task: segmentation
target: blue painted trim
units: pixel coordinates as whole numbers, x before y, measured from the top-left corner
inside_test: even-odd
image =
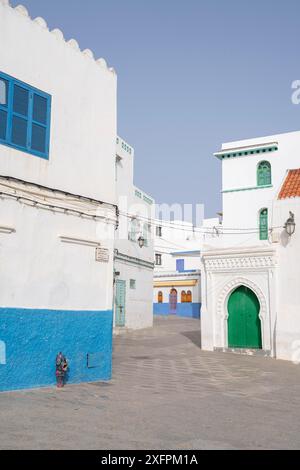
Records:
[[[50,136],[51,112],[51,95],[44,92],[2,72],[0,72],[0,77],[8,82],[8,101],[7,105],[0,105],[0,110],[1,110],[7,113],[7,126],[5,139],[0,139],[0,144],[4,145],[29,154],[48,160],[49,158]],[[28,91],[29,95],[28,113],[26,117],[13,111],[13,89],[14,85],[17,85]],[[12,142],[12,123],[14,115],[27,121],[27,144],[25,148]],[[45,98],[47,102],[47,113],[46,124],[33,120],[33,96],[34,94]],[[32,124],[36,124],[46,129],[46,133],[45,152],[38,151],[31,148],[32,140]]]
[[[171,252],[171,255],[178,255],[193,254],[199,254],[200,256],[200,250],[192,250],[190,251],[185,251]]]
[[[200,318],[201,312],[201,303],[178,303],[176,309],[176,316],[182,317],[193,318]],[[154,315],[162,316],[166,316],[170,315],[170,308],[169,303],[153,303],[153,311]]]
[[[0,368],[0,391],[14,390],[50,386],[56,384],[55,371],[55,358],[57,353],[62,351],[68,359],[70,367],[68,375],[68,383],[90,382],[110,379],[112,366],[112,336],[113,314],[111,310],[105,311],[69,311],[10,308],[0,308],[0,342],[4,343],[6,357],[1,359]],[[88,357],[93,358],[93,368],[89,366]]]

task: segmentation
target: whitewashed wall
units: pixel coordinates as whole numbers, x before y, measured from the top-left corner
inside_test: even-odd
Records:
[[[7,175],[109,202],[115,202],[115,188],[113,183],[115,171],[116,107],[116,75],[106,67],[105,60],[97,63],[88,52],[82,53],[73,40],[70,44],[60,37],[61,33],[49,30],[26,15],[26,10],[16,10],[0,2],[0,70],[11,76],[51,95],[52,99],[49,161],[19,151],[5,146],[1,146],[0,174]]]
[[[223,191],[235,189],[252,188],[257,186],[257,166],[260,161],[265,160],[271,162],[272,174],[272,187],[264,189],[256,189],[233,192],[227,192],[223,193],[223,227],[226,229],[258,229],[259,223],[259,211],[263,208],[268,208],[269,214],[269,227],[274,226],[273,215],[272,202],[276,197],[286,175],[287,169],[299,168],[300,131],[234,142],[223,144],[222,150],[238,147],[244,147],[261,144],[274,142],[278,142],[278,151],[257,155],[252,155],[223,159],[222,162],[222,178],[223,182],[222,187]],[[212,245],[228,246],[239,244],[240,246],[261,245],[268,245],[268,241],[260,241],[258,232],[254,233],[245,233],[252,230],[247,230],[243,235],[228,234],[218,241],[213,241]]]
[[[120,272],[120,276],[118,278],[126,281],[126,296],[125,319],[125,327],[129,329],[136,329],[152,327],[153,323],[153,307],[152,303],[153,287],[153,270],[142,267],[132,265],[125,262],[115,261],[115,269]],[[135,289],[130,288],[130,279],[135,280]]]
[[[119,253],[141,261],[153,264],[154,256],[154,250],[153,237],[154,229],[152,224],[154,209],[154,199],[134,185],[134,149],[122,139],[118,136],[116,153],[117,157],[116,162],[116,183],[118,207],[120,212],[119,219],[119,226],[116,233],[115,248]],[[152,304],[153,288],[153,269],[124,261],[115,260],[115,270],[120,273],[117,279],[126,281],[125,327],[129,329],[135,329],[151,327],[153,323],[153,308]],[[135,216],[140,224],[140,229],[137,233],[136,240],[140,235],[144,235],[143,230],[143,225],[147,223],[148,218],[151,228],[146,246],[140,248],[138,242],[128,239],[128,234],[131,229],[131,216]],[[130,279],[136,280],[136,289],[130,289]],[[149,199],[152,201],[152,204],[146,201]],[[141,195],[137,196],[136,192]]]
[[[148,221],[145,219],[153,219],[154,204],[154,199],[138,188],[134,184],[134,149],[118,136],[117,151],[116,174],[117,176],[116,187],[118,206],[120,211],[119,226],[116,236],[116,241],[115,246],[119,251],[131,256],[153,263],[153,236],[154,230],[152,225],[148,245],[141,249],[137,243],[128,239],[128,233],[130,229],[130,225],[131,215],[137,217],[141,223],[141,232],[137,235],[142,234],[142,225]],[[150,204],[144,200],[143,196],[150,198],[153,203]],[[142,196],[141,198],[136,196],[136,189]],[[131,153],[124,149],[125,144],[131,151]]]
[[[97,232],[99,228],[98,222],[81,218],[77,216],[54,213],[48,210],[31,207],[11,199],[1,201],[0,227],[0,252],[1,306],[8,307],[39,308],[67,310],[106,310],[112,308],[112,280],[113,272],[112,263],[113,239],[101,240],[101,245],[109,250],[110,254],[109,263],[95,262],[95,247],[61,242],[60,236],[76,237],[85,240],[100,242]],[[1,232],[1,227],[11,227],[16,231],[10,234]]]
[[[300,132],[282,134],[224,144],[222,150],[238,147],[245,147],[274,142],[278,142],[278,151],[260,155],[252,155],[222,159],[223,183],[223,190],[249,188],[257,186],[256,177],[258,163],[263,160],[270,161],[272,168],[272,188],[256,189],[242,191],[223,193],[223,227],[229,229],[253,229],[256,233],[224,234],[209,241],[203,249],[202,284],[203,289],[201,327],[203,348],[211,350],[215,347],[227,348],[227,300],[231,291],[242,284],[251,288],[256,294],[260,303],[262,320],[263,349],[271,351],[271,355],[280,359],[300,358],[300,327],[299,314],[300,296],[299,292],[300,240],[299,230],[289,239],[285,233],[283,226],[289,215],[290,210],[295,213],[296,221],[300,220],[299,197],[282,200],[277,199],[288,169],[299,168]],[[259,210],[266,207],[269,212],[269,228],[274,228],[267,241],[259,241]]]
[[[202,227],[195,227],[190,223],[178,220],[173,222],[165,221],[162,222],[162,237],[155,235],[155,253],[158,253],[162,255],[162,266],[155,266],[155,272],[168,271],[176,271],[176,260],[185,258],[185,269],[200,269],[200,256],[196,257],[192,257],[183,255],[172,255],[172,253],[190,251],[200,250],[205,242],[210,240],[213,236],[211,228],[215,226],[219,226],[219,218],[213,218],[209,219],[204,219]],[[158,220],[156,223],[159,224]]]
[[[291,198],[274,202],[274,210],[276,225],[283,227],[289,215],[289,210],[295,214],[296,229],[294,234],[289,238],[283,229],[278,230],[280,236],[277,250],[279,266],[277,300],[276,349],[277,358],[300,361],[300,291],[299,287],[300,271],[300,198]]]
[[[0,175],[13,177],[30,182],[112,203],[116,203],[115,172],[116,108],[116,74],[109,70],[103,61],[97,63],[89,51],[81,52],[75,41],[66,42],[59,30],[49,31],[44,19],[32,20],[24,7],[14,9],[0,1],[0,71],[50,94],[52,98],[49,161],[0,144]],[[114,230],[107,235],[107,223],[28,206],[14,200],[5,199],[1,199],[0,226],[12,226],[16,233],[8,234],[0,233],[0,248],[1,254],[0,275],[1,279],[0,300],[1,306],[59,309],[112,309],[113,244]],[[95,247],[61,243],[60,235],[94,240],[109,250],[109,263],[95,263]]]

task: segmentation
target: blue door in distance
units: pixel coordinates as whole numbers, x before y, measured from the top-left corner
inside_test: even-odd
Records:
[[[169,296],[169,314],[174,315],[176,315],[177,311],[177,293],[176,289],[172,289]]]
[[[115,311],[116,309],[115,316],[115,325],[118,327],[125,327],[125,312],[126,290],[126,281],[121,280],[117,280],[116,283],[116,300]]]

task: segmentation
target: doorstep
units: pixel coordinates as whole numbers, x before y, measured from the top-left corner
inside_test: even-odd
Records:
[[[237,354],[252,356],[269,357],[271,357],[271,351],[269,350],[258,349],[244,348],[225,348],[215,347],[213,351]]]
[[[117,336],[128,333],[129,329],[125,327],[114,327],[113,330],[113,335]]]

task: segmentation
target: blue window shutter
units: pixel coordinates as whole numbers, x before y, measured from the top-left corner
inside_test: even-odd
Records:
[[[14,85],[14,89],[13,108],[13,112],[20,115],[28,117],[29,94],[29,91],[17,85]]]
[[[176,271],[181,272],[185,271],[184,270],[184,259],[177,259],[176,262]]]
[[[0,139],[1,139],[5,140],[6,138],[7,120],[7,112],[4,111],[0,109]]]
[[[40,152],[44,153],[46,149],[45,147],[46,143],[46,128],[33,123],[32,128],[31,148]]]
[[[13,116],[12,125],[12,143],[22,147],[26,147],[27,145],[27,120],[19,117],[17,116]]]
[[[43,97],[34,93],[33,98],[33,114],[32,116],[33,120],[37,122],[42,124],[46,124],[47,122],[47,102],[46,98]]]
[[[0,143],[13,147],[25,152],[44,158],[48,159],[50,134],[51,102],[51,96],[24,83],[12,77],[0,72]]]

